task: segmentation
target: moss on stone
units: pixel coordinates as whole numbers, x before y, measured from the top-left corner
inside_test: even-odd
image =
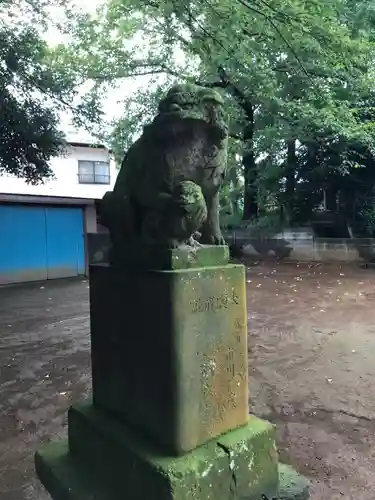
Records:
[[[35,466],[37,475],[44,486],[54,500],[113,500],[110,493],[103,484],[100,477],[93,476],[83,463],[76,461],[70,452],[67,439],[50,443],[40,448],[35,455]]]
[[[190,84],[184,84],[180,85],[176,85],[170,89],[165,98],[160,101],[158,108],[159,112],[162,113],[181,109],[181,107],[194,106],[201,106],[208,102],[211,102],[219,105],[223,105],[224,101],[220,93],[214,89]]]
[[[184,245],[172,249],[161,246],[145,245],[138,242],[132,243],[128,243],[121,254],[117,256],[117,260],[118,266],[128,268],[135,267],[140,270],[144,269],[167,270],[165,271],[223,266],[229,263],[229,248],[225,245],[212,245],[196,246]]]
[[[108,227],[114,251],[110,261],[118,265],[118,257],[125,251],[129,242],[136,240],[148,245],[157,245],[161,243],[170,248],[193,243],[194,234],[201,233],[201,243],[220,245],[225,244],[219,226],[219,192],[226,169],[228,138],[228,126],[221,96],[215,90],[193,85],[179,85],[171,88],[159,105],[159,113],[150,124],[145,126],[141,137],[130,147],[123,160],[113,192],[107,194],[102,201],[102,223]]]
[[[233,498],[252,500],[260,500],[262,494],[276,496],[278,480],[277,460],[272,452],[275,438],[275,428],[268,423],[251,417],[248,425],[230,432],[196,449],[182,457],[165,456],[145,438],[137,434],[131,429],[107,417],[90,405],[75,405],[69,415],[69,450],[66,442],[50,444],[38,451],[35,458],[38,476],[55,500],[108,500],[144,500],[149,497],[158,500],[216,500],[227,497],[233,493]]]
[[[262,494],[275,496],[277,489],[277,461],[270,451],[274,445],[275,433],[273,426],[265,422],[251,419],[248,425],[231,432],[181,457],[166,456],[157,451],[148,440],[137,435],[129,428],[109,419],[89,405],[76,405],[70,414],[70,452],[66,441],[49,444],[38,451],[35,457],[37,473],[42,482],[55,500],[143,500],[147,498],[158,500],[217,500],[229,496],[233,488],[233,498],[245,498],[249,500],[260,500]]]
[[[309,497],[309,483],[306,478],[300,475],[291,467],[284,464],[279,464],[279,491],[278,495],[277,500],[307,500]]]
[[[225,500],[231,496],[240,500],[307,500],[309,496],[307,480],[299,475],[290,467],[282,464],[278,466],[279,486],[268,468],[263,474],[268,474],[268,482],[264,481],[260,488],[255,488],[254,473],[250,470],[244,472],[244,478],[240,477],[235,465],[231,464],[232,459],[236,463],[237,452],[243,457],[244,463],[249,457],[248,452],[244,453],[244,446],[248,446],[257,434],[270,431],[271,425],[253,418],[252,429],[239,429],[233,433],[228,433],[224,439],[234,454],[230,457],[224,448],[205,446],[183,458],[160,457],[161,462],[151,470],[161,478],[161,482],[153,480],[149,470],[145,469],[140,477],[141,484],[137,490],[128,490],[128,475],[137,474],[137,459],[129,469],[127,462],[115,463],[112,469],[113,461],[119,458],[112,454],[107,456],[101,448],[96,450],[98,460],[109,461],[109,468],[112,472],[112,478],[107,478],[105,468],[92,469],[92,457],[86,458],[89,450],[84,454],[70,453],[67,439],[44,445],[35,455],[35,463],[38,476],[54,500],[144,500],[148,498],[167,500]],[[164,484],[164,477],[171,479],[168,486],[160,496],[158,488]],[[148,482],[150,496],[144,496],[144,487]],[[152,461],[154,456],[153,452],[145,455],[145,460]],[[178,486],[189,484],[189,491]],[[249,482],[249,486],[240,482],[245,479]],[[141,444],[141,454],[145,450]],[[82,411],[86,405],[79,406]],[[129,444],[127,439],[121,443]],[[236,488],[231,492],[230,487]]]
[[[102,266],[92,266],[90,275],[92,364],[94,402],[103,409],[136,426],[173,453],[182,454],[231,429],[245,424],[248,417],[248,387],[246,291],[244,266],[231,265],[172,270],[132,270]],[[223,247],[211,247],[216,251]]]

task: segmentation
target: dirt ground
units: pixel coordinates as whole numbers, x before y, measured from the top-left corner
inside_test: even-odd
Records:
[[[272,264],[258,266],[248,272],[248,324],[251,353],[249,359],[252,411],[277,424],[279,432],[279,445],[281,457],[312,480],[312,499],[374,500],[375,496],[375,393],[374,389],[375,371],[375,271],[351,267]]]
[[[282,459],[312,479],[312,500],[373,500],[375,496],[375,391],[372,384],[375,379],[375,270],[360,270],[357,266],[339,266],[295,264],[279,264],[270,262],[247,268],[250,385],[253,413],[277,423],[279,434],[279,448]],[[34,451],[40,444],[65,433],[66,411],[70,403],[90,393],[90,374],[88,284],[86,280],[52,282],[0,289],[0,500],[45,500],[49,498],[35,479],[32,459]]]

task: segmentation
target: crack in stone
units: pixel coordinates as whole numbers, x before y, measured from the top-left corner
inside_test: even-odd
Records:
[[[217,446],[221,448],[226,454],[228,456],[229,468],[231,475],[231,479],[229,487],[229,500],[237,500],[237,479],[235,471],[234,462],[232,458],[232,454],[230,449],[222,443],[217,442]],[[278,500],[276,496],[271,498],[264,494],[261,495],[261,500]]]
[[[234,463],[232,459],[232,455],[230,449],[226,446],[219,442],[217,442],[217,444],[227,455],[228,456],[229,468],[231,475],[231,479],[229,487],[229,500],[235,500],[237,497],[237,479],[235,471]]]

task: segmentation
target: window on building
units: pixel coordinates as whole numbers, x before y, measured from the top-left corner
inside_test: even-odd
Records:
[[[110,172],[109,163],[105,162],[95,161],[78,161],[78,175],[79,183],[86,184],[110,184]]]

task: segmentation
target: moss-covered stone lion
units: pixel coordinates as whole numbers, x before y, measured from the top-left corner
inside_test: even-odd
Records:
[[[158,114],[150,124],[146,125],[140,138],[130,147],[123,160],[113,192],[107,192],[102,201],[102,222],[109,228],[113,245],[119,248],[134,240],[150,245],[157,244],[171,248],[194,243],[199,236],[202,244],[220,245],[224,243],[219,224],[219,192],[226,169],[228,129],[221,96],[215,90],[193,85],[175,85],[158,105]]]

